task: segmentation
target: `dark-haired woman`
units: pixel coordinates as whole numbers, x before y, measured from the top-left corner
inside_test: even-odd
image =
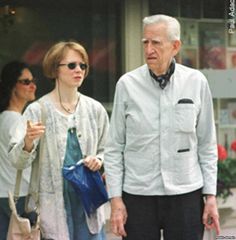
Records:
[[[14,192],[15,181],[16,177],[16,170],[10,163],[8,156],[9,141],[15,133],[14,129],[16,126],[20,126],[24,127],[24,117],[21,115],[26,103],[35,99],[35,95],[36,87],[34,79],[28,66],[24,62],[13,61],[4,66],[1,73],[0,84],[0,160],[0,240],[5,240],[6,238],[11,212],[9,208],[8,199],[8,191]],[[28,168],[23,171],[20,193],[20,197],[17,203],[17,208],[19,213],[22,213],[24,209],[24,198],[27,194],[30,174],[30,168]]]

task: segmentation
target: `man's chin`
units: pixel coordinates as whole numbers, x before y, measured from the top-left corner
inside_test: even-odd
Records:
[[[157,61],[146,61],[147,64],[150,70],[151,68],[151,70],[154,69],[155,69],[158,64]]]

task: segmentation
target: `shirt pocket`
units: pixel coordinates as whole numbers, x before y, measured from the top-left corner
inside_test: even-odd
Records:
[[[184,132],[188,133],[195,132],[196,126],[196,120],[197,118],[196,113],[196,109],[195,104],[177,104],[175,107],[174,111],[175,123],[175,131],[178,132]]]
[[[173,173],[176,184],[181,185],[187,185],[197,183],[201,179],[201,175],[200,166],[199,167],[197,156],[195,152],[191,151],[187,152],[177,153],[175,157],[174,158],[175,160],[174,165],[175,167]]]

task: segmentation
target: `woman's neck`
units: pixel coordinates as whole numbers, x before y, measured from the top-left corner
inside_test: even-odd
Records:
[[[13,111],[17,112],[22,113],[23,110],[26,103],[25,101],[21,101],[18,99],[11,99],[8,107],[7,110],[12,111]]]
[[[63,112],[67,114],[73,114],[76,110],[79,100],[80,95],[78,95],[78,92],[76,88],[63,88],[59,85],[56,85],[55,89],[52,91],[52,95],[58,109]]]
[[[60,97],[61,99],[61,101],[65,103],[72,103],[76,101],[77,101],[78,97],[78,93],[77,88],[70,88],[65,86],[60,83],[60,84],[57,82],[55,87],[53,91],[56,96],[57,96],[58,100],[59,100]]]

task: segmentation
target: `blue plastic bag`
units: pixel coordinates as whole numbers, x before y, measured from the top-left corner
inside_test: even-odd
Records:
[[[79,195],[82,201],[85,210],[88,216],[94,212],[100,206],[108,201],[108,196],[103,182],[100,174],[98,171],[94,172],[85,166],[84,165],[82,160],[80,160],[77,164],[67,167],[66,166],[62,168],[64,178],[68,180],[72,185],[77,194]]]

